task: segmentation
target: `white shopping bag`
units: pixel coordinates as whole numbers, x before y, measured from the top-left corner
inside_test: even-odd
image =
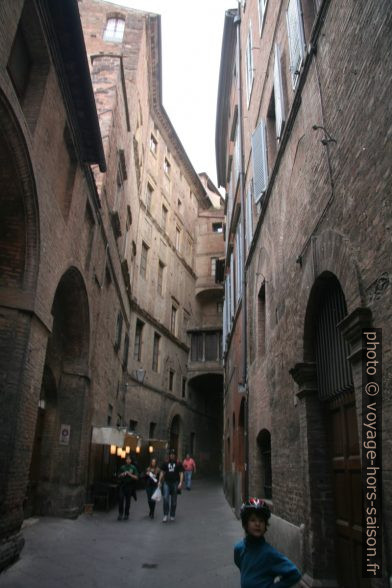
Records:
[[[151,499],[157,502],[160,501],[162,497],[162,493],[160,488],[158,486],[152,495],[151,498]]]

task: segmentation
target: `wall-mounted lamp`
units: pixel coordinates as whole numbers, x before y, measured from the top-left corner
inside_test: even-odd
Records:
[[[131,374],[132,379],[136,381],[138,383],[136,384],[131,384],[127,382],[125,386],[128,387],[134,387],[143,384],[146,372],[143,368],[138,368],[137,370],[133,370]]]
[[[117,449],[117,456],[121,457],[122,453],[122,449],[123,448],[119,447]]]
[[[115,455],[117,450],[117,446],[115,445],[110,445],[110,453],[111,455]]]
[[[127,455],[128,454],[129,454],[131,450],[131,447],[130,446],[126,446],[125,450]]]
[[[321,142],[324,146],[331,142],[335,143],[337,142],[336,139],[333,138],[325,128],[324,126],[318,125],[313,125],[311,129],[316,130],[320,129],[324,131],[325,136],[322,140],[321,138]]]
[[[121,458],[124,459],[125,459],[126,455],[126,451],[124,450],[122,450],[121,453]]]
[[[153,453],[154,449],[153,445],[149,445],[148,449],[149,453]]]
[[[135,450],[137,454],[139,454],[141,450],[140,446],[138,445],[137,445]]]

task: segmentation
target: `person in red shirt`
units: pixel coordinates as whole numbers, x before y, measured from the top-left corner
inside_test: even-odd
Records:
[[[194,460],[190,455],[188,452],[182,464],[184,469],[185,482],[185,486],[188,491],[192,490],[191,489],[191,484],[192,474],[197,472],[196,471],[196,464]]]

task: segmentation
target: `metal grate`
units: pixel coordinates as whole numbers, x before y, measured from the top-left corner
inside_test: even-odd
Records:
[[[353,386],[351,368],[347,358],[349,354],[349,348],[337,326],[347,313],[344,295],[340,286],[336,280],[331,280],[325,289],[321,300],[316,329],[316,353],[318,388],[318,392],[320,400],[329,400],[341,393],[352,390]]]

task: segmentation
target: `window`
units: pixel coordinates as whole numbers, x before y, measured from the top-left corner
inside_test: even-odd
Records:
[[[169,176],[170,174],[171,166],[167,158],[164,159],[163,169],[164,167],[164,172]]]
[[[122,329],[123,321],[123,317],[120,311],[117,316],[116,326],[115,335],[114,346],[116,350],[119,350],[121,343]]]
[[[278,141],[281,137],[285,120],[285,115],[284,98],[282,77],[281,68],[281,58],[279,45],[275,43],[274,56],[274,89],[275,111],[276,139],[277,137]]]
[[[218,353],[218,337],[216,332],[206,332],[205,335],[205,361],[216,361],[219,356]]]
[[[142,277],[146,278],[147,267],[148,251],[148,247],[143,241],[142,245],[141,256],[140,269],[140,273]]]
[[[177,225],[176,230],[176,250],[179,251],[180,251],[181,241],[181,230]]]
[[[206,332],[196,332],[192,333],[191,346],[191,361],[201,362],[208,361],[216,361],[220,358],[221,338],[221,331],[208,331]]]
[[[213,232],[219,233],[223,233],[223,223],[214,223],[213,222],[212,227]]]
[[[204,360],[203,349],[203,333],[192,333],[191,344],[191,360],[194,361],[202,361]]]
[[[168,211],[166,207],[163,204],[162,207],[162,228],[166,233],[167,225]]]
[[[137,427],[138,421],[134,420],[130,420],[129,423],[129,429],[131,432],[135,432]]]
[[[215,278],[216,274],[216,269],[218,258],[214,257],[212,258],[211,259],[211,276]]]
[[[250,22],[247,40],[246,51],[246,80],[247,100],[249,106],[249,104],[253,85],[254,73],[253,67],[252,40],[252,33],[251,24]]]
[[[148,211],[151,211],[152,198],[154,190],[153,190],[152,186],[148,183],[147,182],[146,195],[146,207]]]
[[[302,63],[305,53],[305,43],[303,25],[301,11],[300,0],[290,0],[286,14],[288,33],[290,57],[290,66],[293,88],[295,88],[299,77]]]
[[[133,356],[135,361],[141,361],[142,345],[142,333],[144,325],[143,321],[137,320],[136,323],[135,335],[134,348],[134,352]]]
[[[107,424],[107,426],[111,425],[112,421],[113,411],[113,406],[110,404],[108,404]]]
[[[29,80],[30,73],[32,65],[32,58],[23,32],[20,26],[19,26],[16,33],[7,67],[9,73],[19,100],[22,102],[25,95]]]
[[[259,15],[259,21],[260,35],[262,32],[267,4],[267,0],[260,0],[258,1]]]
[[[267,188],[268,182],[267,154],[266,143],[265,123],[261,120],[252,135],[252,149],[253,171],[253,178],[254,198],[257,203],[264,194]]]
[[[268,499],[272,499],[272,479],[271,456],[271,436],[269,432],[265,429],[260,432],[258,439],[257,439],[261,457],[261,464],[262,482],[264,493],[264,498]]]
[[[181,215],[182,211],[182,203],[180,199],[177,200],[178,211]]]
[[[153,439],[155,438],[156,424],[155,422],[150,422],[149,427],[149,439]]]
[[[265,355],[266,339],[266,304],[265,283],[263,283],[258,295],[258,301],[257,308],[258,314],[257,318],[258,330],[257,328],[258,336],[258,350],[260,355]]]
[[[157,148],[158,144],[157,141],[153,135],[151,135],[150,138],[150,150],[155,156],[157,153]]]
[[[218,314],[222,314],[223,312],[223,302],[219,301],[221,302],[217,302],[216,309]]]
[[[169,370],[169,391],[171,391],[172,392],[174,388],[174,375],[175,375],[173,370]]]
[[[43,36],[40,22],[34,2],[24,2],[24,6],[11,49],[7,65],[7,70],[31,133],[34,133],[36,124],[38,119],[45,90],[50,63],[45,40]]]
[[[160,261],[159,260],[158,269],[157,289],[158,294],[161,296],[163,296],[163,284],[164,268],[164,264]]]
[[[153,348],[152,369],[153,371],[158,372],[159,370],[159,358],[160,340],[161,336],[154,332]]]
[[[186,396],[186,389],[187,379],[183,377],[182,380],[182,398],[185,398]]]
[[[174,306],[172,306],[171,313],[171,332],[174,334],[176,334],[176,326],[177,312],[177,308]]]
[[[123,369],[125,370],[127,367],[128,362],[129,344],[129,336],[127,332],[125,335],[124,342],[123,359],[122,364],[123,362]]]
[[[237,224],[236,235],[236,248],[235,252],[236,258],[236,282],[237,286],[236,290],[237,298],[237,304],[240,299],[242,294],[242,286],[243,286],[242,282],[243,276],[242,277],[243,270],[242,235],[242,231],[241,218],[240,216]]]
[[[103,37],[104,41],[111,42],[122,42],[124,33],[125,24],[125,20],[122,18],[109,18],[107,21],[106,26]]]

